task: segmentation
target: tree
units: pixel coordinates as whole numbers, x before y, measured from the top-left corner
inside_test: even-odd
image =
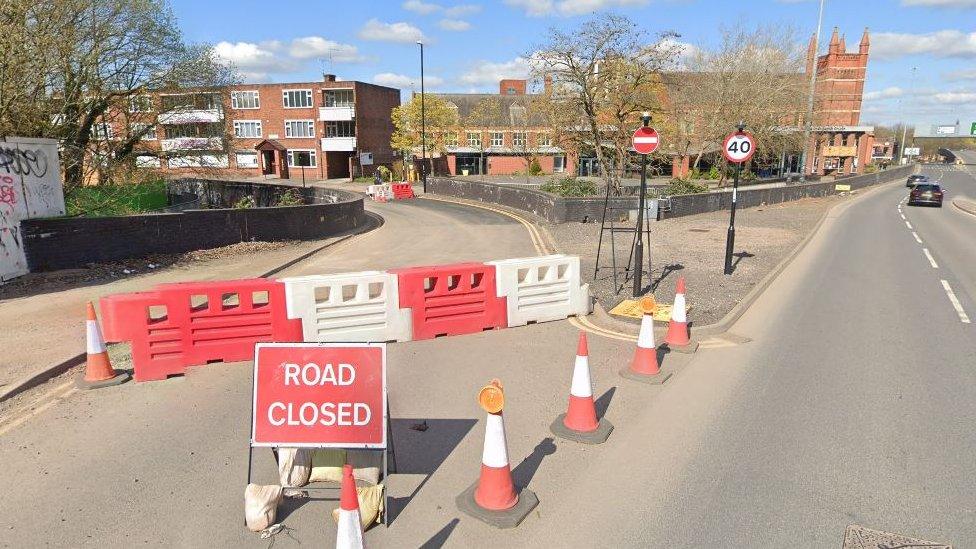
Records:
[[[721,29],[721,42],[714,49],[696,48],[687,61],[687,72],[670,75],[669,97],[671,114],[683,129],[682,142],[695,153],[694,168],[698,167],[704,153],[719,146],[725,136],[742,120],[757,140],[757,156],[774,156],[785,147],[799,146],[803,134],[789,130],[802,124],[801,115],[808,85],[803,73],[805,50],[790,29],[777,26],[758,26],[751,29],[737,27]]]
[[[135,144],[153,127],[148,125],[131,132],[126,119],[129,99],[148,92],[188,88],[218,88],[235,81],[233,69],[219,61],[210,46],[186,44],[166,0],[8,0],[0,13],[0,35],[5,36],[4,51],[24,52],[20,55],[0,54],[0,133],[59,138],[62,144],[62,159],[67,190],[84,181],[87,169],[110,175],[112,168],[131,162]],[[124,123],[126,129],[120,136],[109,139],[104,128]]]
[[[489,96],[482,99],[471,109],[465,120],[465,129],[477,129],[479,136],[478,144],[480,153],[480,170],[485,170],[485,161],[484,157],[486,146],[486,141],[490,142],[490,129],[497,126],[502,116],[502,106],[498,98]]]
[[[448,135],[453,132],[455,136],[458,128],[458,111],[439,97],[424,94],[424,126],[426,130],[426,144],[427,154],[438,153],[445,154],[448,141]],[[416,93],[408,103],[392,108],[391,115],[395,130],[391,136],[391,148],[404,152],[404,160],[409,156],[421,151],[422,144],[421,133],[422,122],[421,95]]]
[[[660,72],[673,66],[681,49],[673,32],[658,33],[651,40],[630,18],[614,15],[599,15],[583,23],[571,33],[551,28],[546,42],[529,55],[532,61],[532,72],[535,78],[552,82],[544,110],[556,142],[566,150],[593,149],[606,184],[619,192],[619,174],[616,166],[625,167],[629,155],[631,135],[643,112],[662,114]]]

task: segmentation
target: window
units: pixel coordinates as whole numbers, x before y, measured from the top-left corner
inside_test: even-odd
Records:
[[[260,138],[262,135],[262,125],[260,120],[240,120],[233,122],[234,132],[234,136],[238,138]]]
[[[129,112],[135,113],[136,112],[150,112],[152,109],[152,101],[150,96],[146,95],[137,95],[129,98]]]
[[[256,151],[236,151],[236,165],[240,168],[258,168],[258,155]]]
[[[97,140],[99,139],[103,140],[112,139],[114,136],[114,132],[112,126],[104,122],[97,122],[91,126],[91,137]]]
[[[513,147],[520,148],[524,148],[526,145],[526,132],[514,132],[513,135]]]
[[[219,94],[211,93],[192,93],[188,94],[183,94],[167,95],[161,96],[162,107],[164,111],[169,111],[177,109],[196,110],[213,110],[221,108],[221,102]]]
[[[468,145],[472,147],[481,147],[481,134],[478,132],[467,132],[466,136]]]
[[[292,150],[288,150],[287,155],[288,166],[291,167],[303,166],[310,167],[317,167],[316,150],[307,149],[296,149]]]
[[[562,155],[554,156],[553,159],[554,172],[560,173],[565,172],[566,168],[566,157]]]
[[[350,107],[354,106],[354,94],[352,89],[339,89],[337,90],[326,90],[324,93],[325,107]]]
[[[340,137],[355,137],[355,121],[332,121],[326,123],[325,129],[327,138]]]
[[[302,138],[315,137],[314,121],[310,120],[285,120],[285,138]]]
[[[286,108],[305,108],[312,107],[312,93],[311,89],[305,89],[301,90],[283,90],[283,106]]]
[[[444,137],[445,145],[448,146],[458,146],[458,136],[456,132],[447,132]]]
[[[549,134],[542,133],[538,135],[537,139],[538,143],[538,146],[543,147],[547,147],[551,146],[551,138]]]
[[[259,92],[255,90],[256,91],[231,91],[231,107],[234,109],[256,109],[260,108]]]
[[[503,136],[503,132],[491,132],[491,139],[490,143],[492,147],[500,147],[504,145]]]
[[[171,139],[193,137],[223,137],[224,126],[220,123],[208,123],[206,124],[185,124],[165,125],[165,139]]]
[[[139,123],[132,123],[130,126],[130,135],[142,134],[140,138],[142,140],[157,140],[156,126],[151,124]]]

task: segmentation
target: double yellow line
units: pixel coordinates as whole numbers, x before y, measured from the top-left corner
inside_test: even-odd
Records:
[[[547,238],[543,236],[543,232],[529,220],[512,212],[480,203],[433,197],[429,195],[423,195],[424,199],[473,207],[494,212],[512,219],[521,224],[528,232],[534,248],[539,255],[548,255],[556,253],[555,246],[549,243]],[[586,317],[571,317],[567,320],[573,325],[580,329],[599,336],[624,341],[633,342],[637,340],[637,336],[601,327],[594,324]]]

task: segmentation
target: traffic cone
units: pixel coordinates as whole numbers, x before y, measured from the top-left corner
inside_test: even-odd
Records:
[[[656,346],[654,342],[653,325],[653,300],[648,298],[641,298],[640,303],[643,313],[635,354],[629,367],[620,371],[621,375],[628,378],[653,384],[662,384],[671,376],[670,372],[662,371],[658,362]]]
[[[509,462],[503,415],[504,395],[500,381],[494,378],[489,385],[482,388],[479,394],[479,404],[487,412],[486,427],[480,476],[477,482],[456,498],[458,508],[474,517],[500,528],[509,528],[517,526],[538,503],[538,499],[531,491],[523,489],[520,493],[516,491]]]
[[[353,476],[353,466],[346,463],[343,467],[343,475],[341,483],[340,502],[337,531],[336,549],[360,549],[364,548],[363,534],[357,490]]]
[[[687,310],[685,298],[685,285],[684,278],[682,277],[677,280],[676,291],[668,331],[663,342],[671,349],[683,352],[693,352],[698,348],[698,343],[690,339],[690,332],[687,320]]]
[[[586,333],[581,331],[579,337],[578,348],[574,368],[567,413],[559,415],[551,426],[551,430],[556,436],[584,443],[597,444],[605,442],[613,428],[612,424],[605,420],[598,420],[593,397],[588,358],[588,353]]]
[[[112,367],[97,319],[93,304],[90,300],[87,304],[86,333],[87,360],[85,374],[77,380],[76,384],[79,388],[91,389],[117,385],[129,380],[130,376],[127,372],[116,372]]]

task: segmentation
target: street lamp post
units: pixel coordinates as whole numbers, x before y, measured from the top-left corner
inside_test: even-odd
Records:
[[[811,70],[810,87],[808,97],[807,108],[803,139],[801,147],[800,170],[800,182],[805,182],[807,170],[806,166],[807,154],[807,149],[812,128],[812,123],[817,67],[817,57],[819,46],[819,38],[821,29],[825,0],[820,0],[820,5],[816,33],[814,38],[813,61]]]
[[[420,71],[421,93],[421,129],[422,151],[421,176],[423,185],[423,191],[426,195],[427,189],[427,164],[426,155],[425,104],[424,69],[424,43],[419,39],[416,43],[420,46]]]
[[[902,100],[901,105],[903,130],[899,150],[899,164],[907,164],[907,159],[905,153],[904,155],[907,130],[907,125],[905,121],[905,113],[904,100]],[[916,70],[917,67],[912,67],[912,74],[910,88],[910,97],[914,92],[914,85]],[[913,140],[914,142],[914,135]]]

